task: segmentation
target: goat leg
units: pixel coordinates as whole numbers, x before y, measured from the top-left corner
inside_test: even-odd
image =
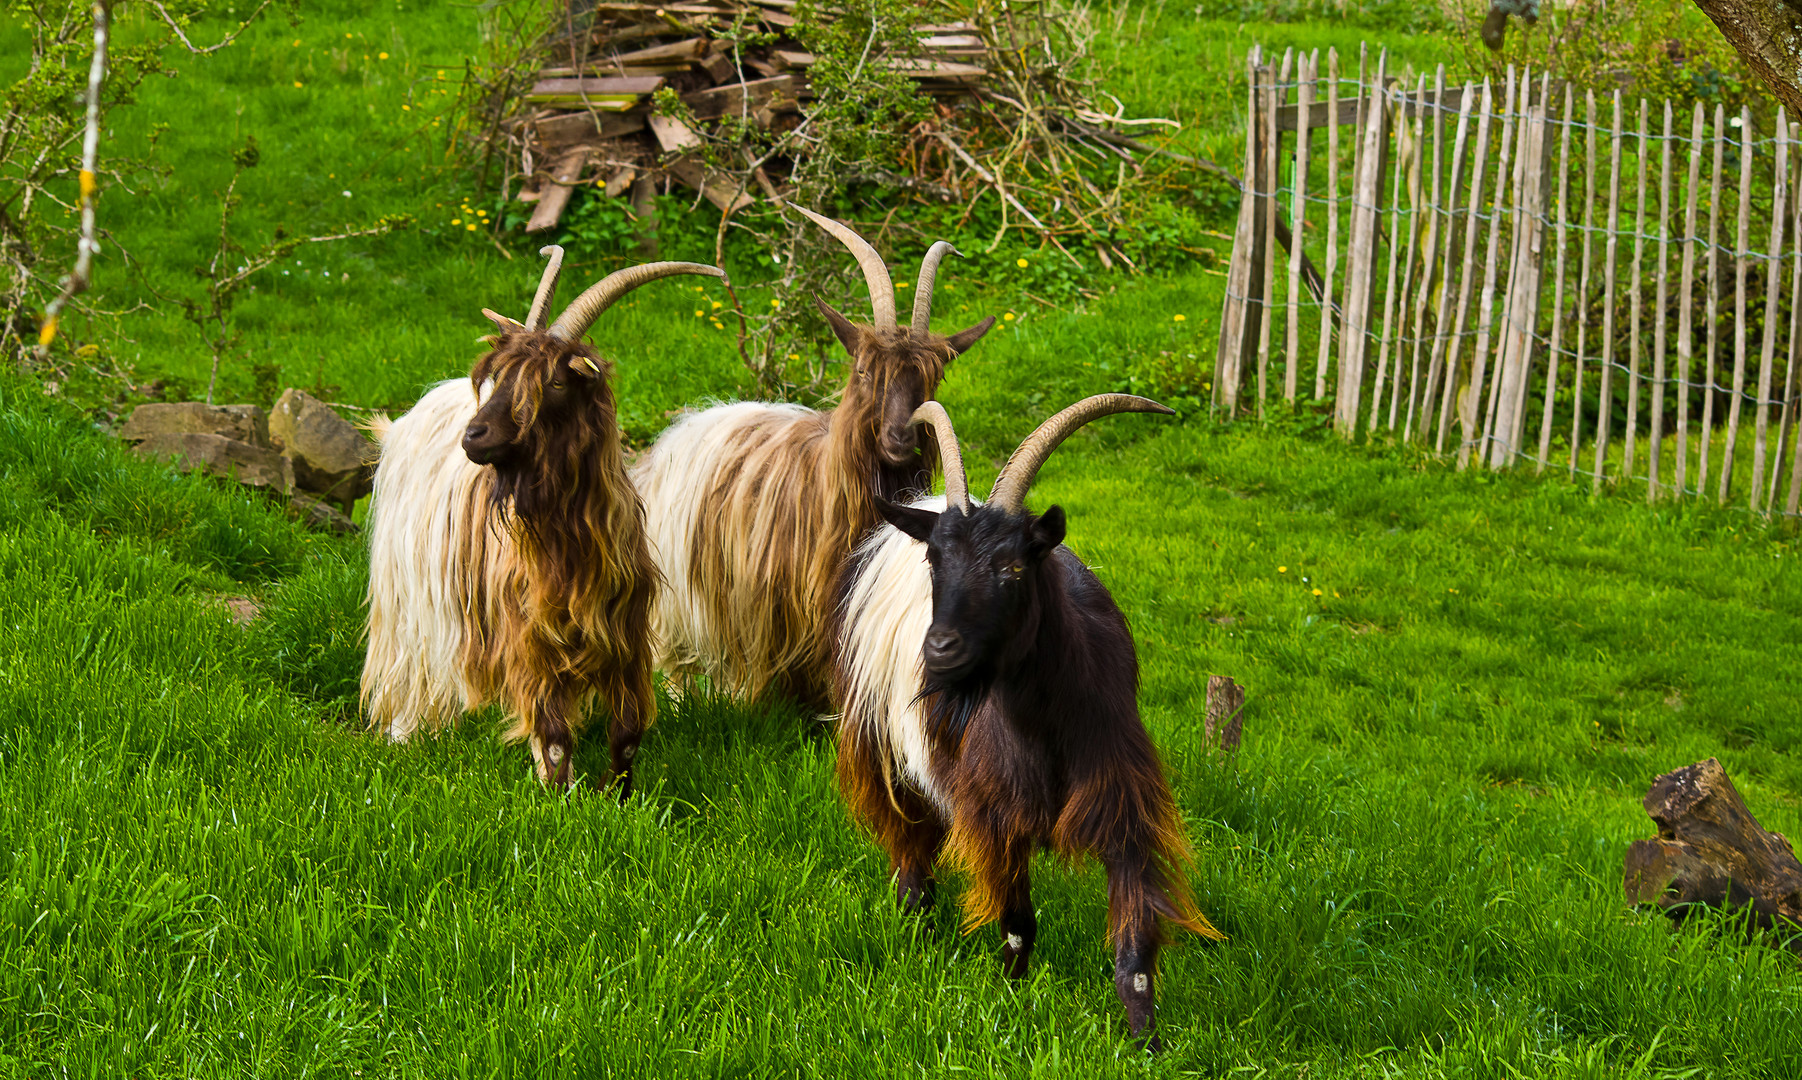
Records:
[[[568,788],[572,775],[574,735],[567,721],[569,710],[565,703],[550,700],[536,710],[531,725],[528,741],[539,780],[548,787]]]
[[[1009,862],[1016,864],[1003,893],[1003,906],[999,922],[1004,938],[1001,954],[1002,972],[1010,980],[1025,978],[1036,938],[1037,922],[1031,899],[1029,863],[1025,853],[1011,852]]]
[[[610,696],[612,719],[609,736],[612,777],[610,783],[617,786],[618,796],[622,803],[628,799],[633,789],[632,766],[645,730],[650,700],[648,670],[644,675],[642,688],[623,688]]]
[[[1123,928],[1116,941],[1115,989],[1127,1012],[1130,1030],[1144,1049],[1156,1053],[1163,1047],[1155,1032],[1154,997],[1155,968],[1159,944],[1154,912],[1147,906]]]

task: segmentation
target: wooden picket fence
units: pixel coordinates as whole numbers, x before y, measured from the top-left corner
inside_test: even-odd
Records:
[[[1796,436],[1802,356],[1802,200],[1794,198],[1802,156],[1790,149],[1802,136],[1779,108],[1772,133],[1757,138],[1749,108],[1734,118],[1696,104],[1684,131],[1672,102],[1637,101],[1637,123],[1619,92],[1602,102],[1546,77],[1509,70],[1503,84],[1446,85],[1445,74],[1393,77],[1386,54],[1360,56],[1355,80],[1329,51],[1323,79],[1319,53],[1266,62],[1255,48],[1248,59],[1245,191],[1234,239],[1213,388],[1214,406],[1227,415],[1264,414],[1273,395],[1331,400],[1336,429],[1347,437],[1397,438],[1497,470],[1527,461],[1603,484],[1644,483],[1648,499],[1686,495],[1738,501],[1756,512],[1797,514],[1802,488],[1802,442]]]

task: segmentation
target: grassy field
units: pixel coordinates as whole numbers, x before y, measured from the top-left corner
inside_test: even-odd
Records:
[[[1802,832],[1802,749],[1788,645],[1802,636],[1802,583],[1790,534],[1735,513],[1644,504],[1521,476],[1461,475],[1410,454],[1336,445],[1307,416],[1259,427],[1116,416],[1079,435],[1048,464],[1031,503],[1069,511],[1071,545],[1097,568],[1131,618],[1144,666],[1143,704],[1197,843],[1196,891],[1228,942],[1167,952],[1159,1011],[1168,1053],[1147,1061],[1126,1042],[1109,976],[1103,880],[1093,867],[1035,866],[1041,935],[1030,980],[1002,983],[994,931],[923,930],[894,911],[883,856],[848,821],[831,783],[832,746],[804,715],[697,697],[665,708],[640,757],[641,792],[625,808],[592,793],[547,796],[489,714],[440,739],[395,748],[363,734],[354,707],[366,557],[360,542],[303,534],[259,499],[132,460],[74,408],[10,377],[0,383],[0,754],[0,1076],[1261,1075],[1323,1077],[1786,1077],[1802,1051],[1796,959],[1716,922],[1679,932],[1621,904],[1624,845],[1653,833],[1637,802],[1653,774],[1718,755],[1767,828]],[[403,405],[432,381],[466,372],[482,307],[523,308],[537,269],[456,226],[466,189],[423,166],[440,79],[474,40],[475,9],[307,5],[301,25],[274,22],[177,80],[152,86],[117,137],[141,138],[148,118],[188,117],[162,137],[174,174],[106,204],[145,275],[106,294],[122,308],[143,288],[192,288],[185,268],[206,255],[233,144],[255,133],[265,161],[246,176],[245,230],[320,229],[406,211],[423,227],[286,267],[239,308],[248,354],[228,370],[226,401],[253,393],[255,363],[365,405]],[[1036,304],[1011,283],[951,278],[940,313],[946,325],[1011,310],[1016,316],[953,366],[942,394],[965,436],[976,489],[1035,420],[1076,397],[1212,355],[1221,279],[1194,266],[1119,286],[1073,310]],[[1105,40],[1123,62],[1118,89],[1133,110],[1223,118],[1194,126],[1199,149],[1235,140],[1230,77],[1248,42],[1357,45],[1358,27],[1241,27],[1162,8],[1129,9]],[[604,318],[630,432],[649,438],[678,405],[734,391],[740,372],[724,336],[692,313],[714,297],[664,282]],[[175,316],[136,314],[107,348],[158,376],[204,380],[199,338]],[[1203,753],[1199,720],[1209,672],[1248,686],[1245,748],[1233,764]],[[221,600],[254,595],[263,615],[239,628]],[[577,765],[604,768],[598,741]]]

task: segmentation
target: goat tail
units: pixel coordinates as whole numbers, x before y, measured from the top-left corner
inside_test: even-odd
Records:
[[[393,423],[392,418],[386,412],[379,412],[368,415],[356,425],[361,428],[378,449],[385,440]]]

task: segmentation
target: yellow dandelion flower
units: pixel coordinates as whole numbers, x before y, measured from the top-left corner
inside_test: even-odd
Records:
[[[472,223],[465,225],[466,231],[475,231],[477,227],[476,223]]]
[[[902,281],[894,283],[894,287],[898,289],[907,288],[909,287],[909,283],[905,281]]]
[[[1287,573],[1287,566],[1280,565],[1277,569],[1277,573]]]
[[[1017,267],[1022,268],[1026,268],[1029,264],[1028,260],[1022,257],[1023,258],[1017,258],[1016,263]]]
[[[698,318],[703,317],[704,311],[697,309],[694,312],[694,316]]]
[[[798,353],[787,353],[787,359],[793,361],[797,361],[801,358]]]
[[[712,325],[717,329],[724,329],[723,323],[716,319],[712,321]]]
[[[719,301],[712,301],[711,306],[712,310],[719,310],[723,308],[723,303]]]
[[[782,302],[778,299],[772,298],[769,305],[773,308],[780,308]]]
[[[450,223],[453,226],[461,225],[463,221],[459,218],[453,218]]]
[[[378,53],[378,60],[385,60],[389,59],[389,55],[386,51]]]
[[[346,39],[353,39],[353,34],[348,32],[344,35]]]
[[[302,43],[301,39],[296,39],[292,42],[294,47],[299,47]]]
[[[704,291],[704,286],[694,286],[693,290],[698,293]]]
[[[1314,588],[1312,591],[1313,596],[1319,597],[1323,595],[1322,590],[1318,588]]]
[[[1016,313],[1010,312],[1005,313],[1004,320],[1009,322],[1014,321]]]
[[[1182,314],[1177,314],[1173,316],[1173,321],[1180,322],[1186,321],[1186,315]]]
[[[293,82],[293,88],[303,88],[303,83],[297,80]]]
[[[485,219],[490,215],[486,210],[480,210],[476,212],[478,216]]]

